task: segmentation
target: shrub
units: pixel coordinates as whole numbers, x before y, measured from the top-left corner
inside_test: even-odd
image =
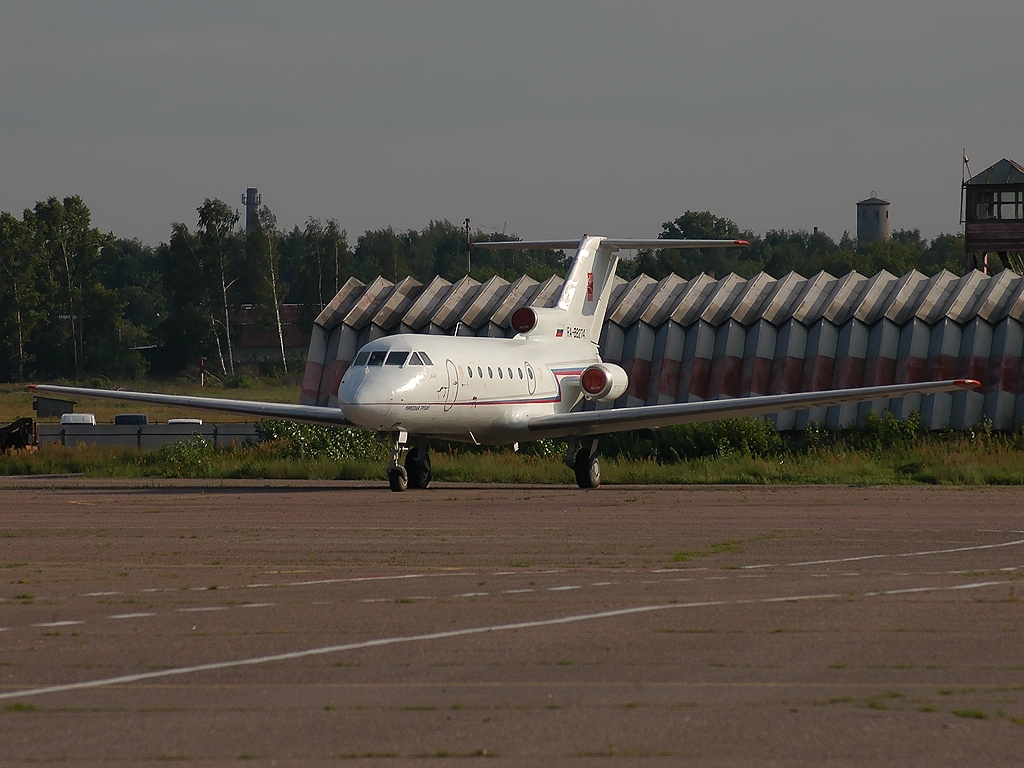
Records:
[[[194,435],[190,440],[164,444],[158,451],[159,463],[163,465],[166,475],[170,477],[178,477],[195,478],[212,476],[213,470],[213,460],[217,449],[198,435]]]
[[[344,428],[279,421],[261,421],[255,426],[260,444],[265,444],[270,453],[281,458],[300,459],[312,459],[323,458],[335,460],[346,459],[375,460],[385,460],[388,454],[387,447],[371,433]]]

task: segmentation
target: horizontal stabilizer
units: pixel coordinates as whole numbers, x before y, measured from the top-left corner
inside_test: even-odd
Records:
[[[622,239],[600,238],[601,248],[632,250],[651,249],[683,249],[737,247],[749,246],[749,242],[742,240],[656,239]],[[509,250],[516,249],[575,249],[579,247],[581,240],[539,240],[537,241],[502,241],[473,243],[474,247]]]

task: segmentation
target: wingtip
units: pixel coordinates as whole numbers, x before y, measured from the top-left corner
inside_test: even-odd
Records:
[[[27,389],[35,391],[38,385],[36,384],[27,384]]]
[[[749,246],[749,242],[745,240],[737,239],[735,241],[734,239],[734,244],[741,246]]]
[[[977,380],[971,379],[958,379],[953,381],[956,385],[964,389],[973,389],[977,388],[981,386],[981,382]]]

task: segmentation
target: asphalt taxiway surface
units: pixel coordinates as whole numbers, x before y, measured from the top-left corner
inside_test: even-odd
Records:
[[[426,492],[390,493],[382,483],[155,482],[4,478],[0,491],[0,763],[249,765],[444,764],[858,765],[1020,765],[1024,729],[1024,491],[1014,489],[810,487],[610,487],[588,492],[566,487],[441,485]]]

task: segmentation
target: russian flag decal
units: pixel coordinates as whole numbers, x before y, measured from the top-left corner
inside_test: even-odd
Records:
[[[556,335],[555,333],[556,338],[559,338],[563,336],[563,330],[565,329],[560,328],[556,330]]]

